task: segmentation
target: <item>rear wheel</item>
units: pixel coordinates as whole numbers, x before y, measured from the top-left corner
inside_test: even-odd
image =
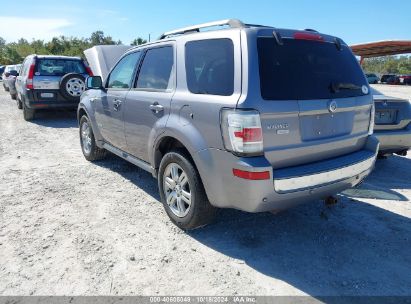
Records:
[[[107,150],[99,148],[96,144],[94,135],[91,124],[87,116],[83,115],[80,120],[80,126],[79,130],[80,134],[80,142],[83,154],[85,158],[89,161],[94,161],[102,159],[107,155]]]
[[[23,107],[22,102],[19,96],[17,94],[17,98],[16,101],[18,109],[22,109]]]
[[[180,228],[189,230],[198,228],[206,225],[211,222],[217,212],[217,208],[213,207],[209,202],[200,177],[196,169],[184,152],[179,150],[175,150],[168,153],[164,156],[160,164],[158,179],[158,183],[162,202],[167,213],[172,222]]]
[[[23,116],[26,121],[30,121],[34,119],[35,114],[35,110],[27,108],[23,102]]]
[[[18,99],[17,98],[17,94],[9,94],[11,95],[11,99],[14,100]]]

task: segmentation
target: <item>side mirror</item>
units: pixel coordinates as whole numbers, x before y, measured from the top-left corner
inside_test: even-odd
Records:
[[[103,87],[102,78],[99,76],[89,76],[86,81],[86,88],[89,89],[103,89]]]

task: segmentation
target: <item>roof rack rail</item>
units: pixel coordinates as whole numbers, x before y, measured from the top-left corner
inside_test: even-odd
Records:
[[[187,33],[198,32],[200,31],[200,29],[218,26],[228,26],[231,28],[243,28],[247,26],[241,21],[237,19],[225,19],[227,20],[222,20],[218,21],[195,25],[163,33],[159,38],[159,40],[164,39],[168,37],[178,35],[182,35]]]
[[[314,29],[307,28],[303,30],[306,31],[314,32],[318,33],[318,31]]]

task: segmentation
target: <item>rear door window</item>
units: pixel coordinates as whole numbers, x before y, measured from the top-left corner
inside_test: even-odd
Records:
[[[274,38],[268,37],[260,37],[257,42],[259,57],[260,85],[262,97],[267,100],[296,100],[319,99],[327,99],[360,96],[363,95],[362,90],[362,86],[368,84],[356,59],[347,46],[343,45],[339,51],[334,43],[293,39],[283,39],[283,45],[279,45]],[[347,87],[337,90],[332,89],[338,84],[342,84]]]
[[[187,86],[190,92],[196,94],[204,94],[228,96],[232,95],[234,90],[234,51],[233,42],[229,39],[209,39],[211,40],[192,41],[187,43],[185,49]]]
[[[37,59],[36,61],[35,76],[62,76],[68,73],[78,73],[82,74],[86,73],[84,65],[82,61],[78,60],[56,59]]]
[[[161,47],[147,50],[140,70],[137,82],[136,88],[146,90],[165,91],[173,89],[173,82],[172,71],[174,62],[173,47],[171,46],[164,46],[166,47]]]

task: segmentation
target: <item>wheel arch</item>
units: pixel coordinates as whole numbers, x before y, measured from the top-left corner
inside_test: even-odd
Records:
[[[156,141],[153,151],[153,165],[156,170],[156,172],[159,167],[162,159],[167,152],[174,150],[180,150],[184,152],[190,159],[193,163],[196,167],[196,165],[193,159],[192,154],[187,146],[183,143],[181,139],[176,138],[176,136],[170,135],[165,135],[160,138],[160,139]]]
[[[87,104],[89,104],[89,100],[83,97],[79,104],[77,111],[77,119],[79,127],[80,125],[80,120],[83,115],[86,115],[90,121],[96,141],[97,146],[102,149],[102,142],[103,138],[98,127],[94,116],[92,112],[88,107]],[[91,107],[91,105],[88,106]]]

